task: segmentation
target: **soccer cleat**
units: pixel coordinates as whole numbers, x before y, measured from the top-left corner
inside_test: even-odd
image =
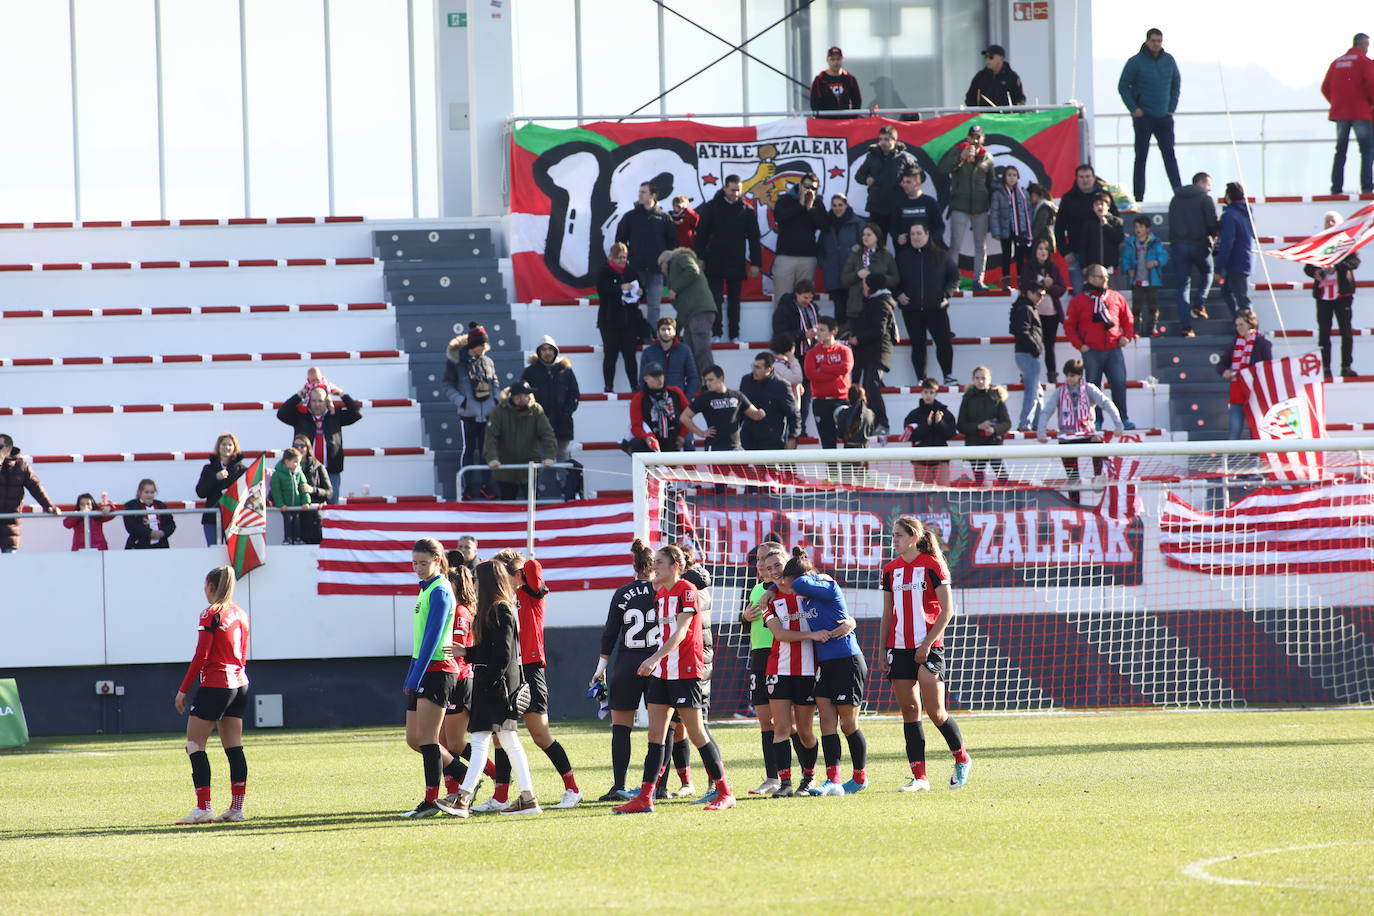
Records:
[[[602,796],[597,799],[600,802],[616,802],[625,800],[627,792],[623,788],[617,787],[613,787]]]
[[[642,795],[637,795],[625,804],[612,808],[614,814],[621,814],[653,813],[654,809],[652,799]]]
[[[532,794],[522,793],[499,811],[502,815],[541,815],[542,811],[536,799]]]
[[[178,825],[195,825],[215,822],[215,813],[211,810],[197,807],[193,809],[185,816],[175,822]]]
[[[402,814],[401,817],[412,818],[425,818],[437,816],[443,812],[436,802],[424,800],[413,809]]]
[[[703,796],[695,800],[693,804],[711,804],[717,799],[717,790],[713,785]]]
[[[852,795],[862,791],[866,788],[866,783],[860,783],[851,778],[843,784],[844,794],[848,795]]]
[[[929,791],[930,787],[928,780],[924,778],[917,778],[913,776],[909,778],[905,784],[899,788],[899,791],[908,792]]]
[[[473,813],[488,813],[499,812],[505,809],[511,802],[503,802],[499,801],[492,797],[482,804],[470,807]]]
[[[220,823],[236,823],[245,821],[245,816],[241,808],[231,808],[227,809],[217,816],[214,820]]]
[[[805,773],[796,788],[796,795],[800,796],[805,795],[809,795],[814,779],[814,774],[810,773]]]
[[[703,810],[710,811],[724,810],[735,807],[736,803],[735,797],[731,794],[719,795],[711,801],[705,805]]]
[[[656,784],[654,795],[654,800],[665,800],[670,796],[663,781]]]
[[[692,783],[684,783],[679,789],[672,793],[672,798],[692,798],[695,794],[695,789]]]
[[[571,789],[567,789],[563,794],[562,799],[553,807],[556,809],[570,809],[575,807],[584,799],[581,793]]]
[[[832,797],[843,796],[845,793],[844,787],[840,784],[827,779],[820,786],[812,788],[809,791],[812,796],[819,796]]]
[[[623,789],[617,791],[620,801],[629,801],[637,796],[637,792],[633,790]]]
[[[781,784],[780,780],[776,778],[767,778],[755,789],[749,791],[749,795],[771,795]]]
[[[958,789],[965,785],[971,765],[971,760],[967,763],[954,763],[953,770],[949,783],[949,789]]]
[[[771,793],[771,798],[789,798],[796,796],[796,791],[789,780],[783,780],[777,789]]]

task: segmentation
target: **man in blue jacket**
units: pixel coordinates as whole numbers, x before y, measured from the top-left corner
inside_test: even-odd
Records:
[[[1136,200],[1144,200],[1146,184],[1146,164],[1151,137],[1157,142],[1172,189],[1177,190],[1182,184],[1174,149],[1175,144],[1173,114],[1178,106],[1181,84],[1180,73],[1174,58],[1162,49],[1162,31],[1150,28],[1139,52],[1126,62],[1119,80],[1118,90],[1127,110],[1132,113],[1135,137],[1134,194]]]
[[[1214,271],[1217,282],[1221,285],[1223,298],[1233,319],[1241,310],[1250,309],[1249,276],[1252,270],[1252,251],[1257,243],[1251,215],[1243,187],[1239,182],[1229,182],[1226,187],[1226,204],[1219,221],[1220,230],[1214,260]]]

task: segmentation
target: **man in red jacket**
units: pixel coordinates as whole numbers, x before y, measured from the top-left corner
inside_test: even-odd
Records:
[[[1331,62],[1320,89],[1330,105],[1329,120],[1336,123],[1336,146],[1332,172],[1332,194],[1343,194],[1345,164],[1350,132],[1354,131],[1360,155],[1360,185],[1362,194],[1374,192],[1374,63],[1367,55],[1370,39],[1367,34],[1359,33],[1354,36],[1351,50]]]
[[[1064,326],[1064,330],[1071,344],[1082,353],[1086,381],[1098,385],[1105,373],[1111,392],[1111,396],[1120,413],[1125,429],[1135,429],[1135,424],[1127,418],[1126,373],[1123,348],[1136,336],[1131,309],[1119,292],[1108,288],[1108,270],[1101,265],[1093,264],[1086,268],[1084,289],[1070,301]]]
[[[836,341],[837,323],[833,316],[822,316],[817,320],[815,344],[808,350],[804,359],[804,375],[811,384],[812,406],[822,447],[828,449],[836,447],[837,433],[834,422],[834,412],[847,401],[854,362],[853,350],[847,345]]]

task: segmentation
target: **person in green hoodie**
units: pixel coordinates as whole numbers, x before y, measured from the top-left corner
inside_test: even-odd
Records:
[[[940,160],[939,168],[949,176],[949,249],[957,261],[960,256],[964,235],[971,231],[973,238],[973,288],[979,290],[986,288],[983,284],[987,253],[986,246],[994,180],[994,158],[986,148],[983,128],[975,123],[969,129],[966,139],[949,148]]]
[[[528,491],[528,472],[524,465],[531,460],[541,460],[546,467],[555,464],[557,445],[553,428],[542,407],[535,400],[532,386],[522,380],[511,385],[503,394],[489,421],[483,456],[493,470],[505,464],[518,465],[510,469],[494,471],[500,498],[504,500],[526,499]]]
[[[281,509],[309,505],[311,496],[306,492],[307,482],[304,474],[300,467],[300,453],[294,448],[287,448],[271,476],[269,489],[272,504]],[[301,534],[303,514],[299,511],[286,511],[282,513],[285,545],[305,543]]]
[[[673,297],[677,325],[687,340],[701,375],[715,362],[711,352],[711,336],[718,309],[700,259],[692,249],[680,247],[660,254],[658,263],[666,278],[666,285]]]

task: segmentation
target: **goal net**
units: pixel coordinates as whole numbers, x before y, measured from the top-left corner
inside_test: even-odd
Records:
[[[1374,703],[1374,440],[1145,444],[1119,439],[1102,445],[661,454],[635,455],[637,525],[653,544],[688,544],[713,577],[713,718],[752,714],[747,693],[749,633],[739,616],[756,581],[751,552],[766,539],[806,548],[817,566],[842,586],[870,668],[868,711],[896,709],[889,687],[877,673],[882,568],[892,557],[891,522],[911,514],[940,535],[950,570],[956,615],[945,637],[948,702],[952,709],[1045,710],[1068,708],[1293,706]]]

